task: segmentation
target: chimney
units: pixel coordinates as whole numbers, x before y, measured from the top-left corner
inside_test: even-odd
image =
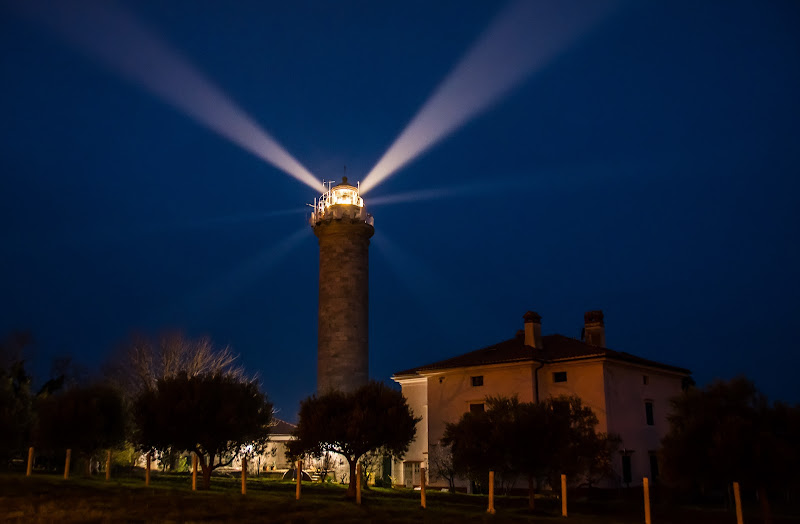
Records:
[[[524,345],[539,349],[542,348],[541,323],[541,317],[537,312],[528,311],[523,315],[524,321]]]
[[[605,348],[606,344],[604,324],[604,316],[602,310],[592,310],[594,311],[589,311],[584,314],[584,339],[586,343],[591,345]]]

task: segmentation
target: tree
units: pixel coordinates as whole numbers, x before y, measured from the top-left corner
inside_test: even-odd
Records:
[[[24,348],[30,344],[33,339],[28,332],[14,332],[0,343],[0,429],[0,460],[4,465],[9,463],[10,459],[21,455],[29,436],[32,420],[32,402],[31,385],[32,379],[25,369],[25,361],[23,355]]]
[[[31,394],[30,390],[31,378],[27,373],[23,361],[13,363],[8,369],[0,368],[0,427],[4,428],[0,432],[0,460],[6,464],[13,457],[21,454],[29,434],[32,419]]]
[[[487,397],[485,401],[486,412],[466,412],[458,423],[446,425],[442,444],[451,447],[454,472],[464,476],[481,487],[485,485],[489,471],[494,471],[500,485],[510,489],[520,475],[536,469],[536,461],[542,452],[541,439],[542,434],[541,421],[536,419],[536,415],[543,411],[537,404],[522,403],[515,397]]]
[[[535,491],[537,480],[546,476],[554,461],[552,454],[562,443],[557,442],[555,435],[561,433],[549,417],[552,413],[547,403],[549,399],[543,403],[521,403],[518,407],[519,414],[510,422],[514,425],[504,430],[511,431],[512,445],[516,459],[516,466],[528,482],[528,496],[529,509],[535,509]]]
[[[325,452],[339,453],[348,461],[350,476],[347,497],[355,497],[356,485],[356,464],[364,455],[381,449],[387,454],[397,458],[402,458],[416,434],[416,425],[422,418],[415,418],[403,395],[380,382],[372,381],[352,392],[332,391],[319,396],[314,395],[301,402],[298,425],[294,433],[295,439],[288,444],[287,456],[297,457],[307,453],[320,458]]]
[[[229,376],[240,381],[249,380],[244,369],[236,363],[238,357],[228,346],[221,348],[215,347],[210,338],[202,337],[194,339],[188,338],[179,332],[165,332],[154,339],[138,334],[132,336],[130,340],[123,345],[112,360],[106,366],[106,374],[114,380],[132,398],[144,390],[154,389],[159,379],[175,377],[183,373],[190,377],[200,375],[220,375]]]
[[[87,386],[77,386],[64,391],[41,398],[36,402],[37,412],[37,421],[34,434],[36,445],[44,450],[53,452],[71,449],[83,455],[87,462],[99,451],[116,447],[124,442],[127,430],[124,400],[117,389],[103,384],[95,384]]]
[[[504,462],[500,453],[508,442],[502,441],[498,442],[497,435],[493,430],[494,419],[493,404],[492,399],[486,399],[487,410],[483,412],[466,412],[457,423],[446,425],[444,436],[441,441],[443,445],[451,447],[453,464],[455,471],[480,487],[485,485],[489,471],[495,471],[503,474]]]
[[[457,424],[447,424],[442,444],[452,446],[453,466],[456,472],[479,484],[484,483],[490,470],[499,474],[502,483],[511,486],[520,475],[527,477],[529,485],[529,508],[534,508],[534,480],[548,477],[553,486],[557,485],[560,474],[594,478],[610,469],[610,456],[619,438],[596,433],[597,418],[588,407],[583,406],[578,396],[550,398],[540,403],[522,403],[515,397],[487,397],[486,412],[466,412]]]
[[[174,376],[159,379],[153,388],[148,388],[138,395],[133,405],[133,415],[137,428],[136,440],[142,450],[169,450],[194,451],[198,456],[203,475],[203,487],[209,489],[211,472],[218,467],[229,465],[237,456],[245,451],[245,446],[252,446],[252,451],[258,453],[263,451],[267,445],[270,425],[272,421],[272,405],[260,390],[257,381],[242,381],[230,375],[216,374],[199,374],[191,376],[184,372]]]
[[[546,399],[542,404],[545,411],[546,441],[545,447],[548,451],[548,478],[553,489],[557,489],[561,473],[573,478],[583,477],[589,484],[596,482],[599,476],[604,477],[611,474],[611,456],[620,442],[619,436],[596,432],[598,420],[591,408],[583,405],[578,396],[560,396]]]
[[[447,481],[451,492],[455,492],[455,479],[457,473],[453,463],[453,456],[451,446],[440,443],[432,445],[429,454],[428,463],[431,473],[434,478],[440,478]]]
[[[725,491],[735,481],[755,487],[766,523],[771,520],[768,496],[769,490],[785,482],[792,482],[800,462],[800,407],[781,404],[771,405],[750,380],[740,377],[727,382],[717,381],[702,389],[690,388],[672,400],[672,412],[669,417],[670,429],[662,442],[662,455],[665,481],[680,489],[704,492],[715,489]]]
[[[132,402],[139,394],[148,389],[155,389],[158,379],[175,377],[182,373],[189,376],[218,374],[230,376],[237,380],[244,381],[248,380],[244,368],[237,364],[238,356],[228,347],[217,348],[209,337],[189,338],[178,331],[166,331],[155,337],[148,337],[141,334],[135,334],[121,346],[113,357],[105,366],[105,373],[113,383],[119,386],[128,400]],[[178,450],[162,449],[160,461],[163,467],[171,469],[179,463]]]

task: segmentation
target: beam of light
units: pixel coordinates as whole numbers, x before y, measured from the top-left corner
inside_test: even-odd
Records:
[[[147,230],[149,232],[164,229],[197,229],[211,227],[237,225],[246,223],[259,222],[271,218],[282,216],[301,214],[308,212],[308,207],[298,207],[296,208],[286,209],[260,213],[250,213],[221,217],[200,219],[191,221],[181,222],[174,224],[168,224],[162,227],[152,227]]]
[[[546,188],[549,195],[561,191],[573,192],[591,190],[599,184],[607,184],[624,180],[627,184],[635,180],[651,182],[664,176],[653,171],[653,166],[635,163],[605,163],[578,163],[564,164],[552,169],[538,169],[532,173],[493,178],[490,182],[484,180],[453,186],[424,189],[371,197],[368,201],[370,208],[401,203],[418,202],[451,198],[482,198],[497,195],[506,195],[514,191],[526,191],[536,187],[539,191]]]
[[[561,0],[557,2],[542,2],[530,0],[516,0],[497,16],[486,31],[450,73],[361,183],[360,191],[363,195],[494,104],[533,73],[545,67],[547,63],[611,9],[611,0]]]
[[[478,182],[450,187],[434,188],[405,192],[370,198],[369,203],[370,207],[402,203],[414,202],[459,197],[475,197],[485,195],[506,193],[510,189],[518,187],[530,187],[536,182],[532,179],[514,179],[504,180],[500,179],[489,182]]]
[[[444,311],[452,312],[454,308],[478,310],[477,305],[471,297],[452,285],[447,286],[447,281],[433,270],[424,260],[399,246],[379,230],[372,236],[371,243],[403,285],[424,312],[426,318],[433,320],[437,325],[439,333],[446,333],[452,329],[447,323],[443,315]]]
[[[105,224],[101,227],[67,231],[45,243],[49,248],[56,249],[71,245],[94,245],[99,243],[110,242],[123,238],[128,240],[139,237],[210,228],[221,228],[266,220],[275,217],[308,213],[308,207],[299,207],[290,209],[279,210],[261,213],[254,213],[190,220],[163,224],[149,223],[132,225],[128,228],[123,225],[113,225]]]
[[[218,134],[319,192],[325,191],[322,183],[217,87],[189,63],[183,56],[152,33],[132,15],[110,1],[90,0],[45,2],[33,0],[20,1],[14,7],[53,28],[69,42],[83,52]]]
[[[279,242],[266,246],[251,257],[237,264],[223,274],[199,288],[190,292],[180,300],[162,310],[156,319],[173,318],[185,318],[186,314],[198,314],[210,310],[219,311],[229,304],[247,288],[280,263],[311,234],[310,228],[304,226]]]

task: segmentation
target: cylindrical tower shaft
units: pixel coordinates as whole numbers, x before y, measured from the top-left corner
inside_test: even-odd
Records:
[[[374,229],[355,187],[348,186],[345,181],[323,196],[325,204],[318,204],[312,219],[312,226],[319,242],[320,255],[319,264],[318,354],[317,391],[321,393],[332,390],[351,391],[366,383],[368,379],[368,248]]]

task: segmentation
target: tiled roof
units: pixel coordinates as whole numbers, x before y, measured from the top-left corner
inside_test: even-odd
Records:
[[[280,419],[273,418],[274,425],[269,428],[271,435],[289,435],[295,430],[297,426],[287,422]]]
[[[590,345],[582,341],[558,334],[542,336],[542,348],[533,348],[524,344],[524,338],[519,336],[481,349],[448,359],[395,373],[396,377],[419,374],[419,372],[515,362],[554,362],[567,360],[604,357],[608,359],[628,362],[645,366],[655,367],[679,373],[690,374],[690,370],[638,357],[627,353]]]

